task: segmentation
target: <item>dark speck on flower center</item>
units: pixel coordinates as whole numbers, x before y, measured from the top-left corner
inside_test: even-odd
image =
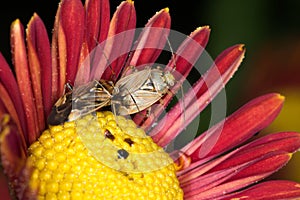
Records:
[[[130,145],[131,147],[134,142],[129,138],[125,138],[124,141]]]
[[[122,149],[119,149],[118,152],[118,158],[121,159],[126,159],[129,155],[129,154],[126,150]]]
[[[115,138],[115,136],[108,130],[106,130],[104,134],[105,134],[105,137],[113,141]]]

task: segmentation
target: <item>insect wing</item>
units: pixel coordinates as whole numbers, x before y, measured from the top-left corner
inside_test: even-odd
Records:
[[[147,68],[140,71],[135,72],[126,76],[122,78],[115,84],[115,88],[113,94],[115,93],[117,95],[121,96],[126,94],[135,92],[135,91],[140,89],[145,82],[150,77],[151,73],[151,68]]]
[[[169,89],[169,87],[173,85],[174,76],[170,73],[169,73],[157,68],[152,69],[147,67],[146,69],[139,71],[124,77],[119,80],[116,84],[113,94],[112,100],[113,108],[116,114],[123,115],[127,115],[136,113],[147,108],[151,106],[159,100],[162,96],[166,94]]]
[[[95,101],[91,103],[92,102],[87,102],[86,104],[82,104],[78,106],[75,107],[77,108],[73,108],[68,117],[68,120],[66,121],[72,121],[78,119],[80,117],[84,116],[97,110],[103,107],[110,105],[110,100],[109,98],[104,101],[98,101],[100,102]]]
[[[83,86],[79,86],[78,90],[74,91],[73,95],[72,108],[71,112],[68,118],[68,121],[71,121],[88,114],[93,112],[103,107],[110,105],[111,101],[111,95],[110,93],[112,86],[109,82],[105,82],[105,84],[103,84],[95,80]]]
[[[141,111],[149,107],[159,100],[162,96],[161,94],[156,92],[143,90],[138,90],[133,93],[129,94],[128,94],[121,99],[113,102],[117,105],[117,109],[116,113],[120,115],[127,115],[136,113]]]
[[[53,107],[47,120],[48,125],[58,125],[63,123],[67,121],[71,121],[75,120],[80,117],[86,115],[95,111],[103,107],[110,105],[111,101],[111,93],[113,89],[112,83],[105,81],[98,81],[94,80],[86,84],[73,89],[73,90],[66,93],[61,97],[58,100]]]

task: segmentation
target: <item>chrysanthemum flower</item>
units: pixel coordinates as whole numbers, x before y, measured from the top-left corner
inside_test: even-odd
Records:
[[[133,1],[123,1],[110,20],[109,5],[108,0],[90,0],[83,6],[80,0],[63,0],[59,5],[50,46],[45,26],[37,14],[32,17],[24,35],[24,29],[20,21],[16,20],[11,27],[11,46],[15,75],[1,54],[0,59],[0,126],[1,162],[5,178],[1,170],[1,199],[10,199],[9,194],[19,199],[31,199],[35,197],[42,199],[293,199],[300,198],[300,184],[292,181],[282,180],[259,182],[281,168],[290,160],[292,153],[300,148],[300,134],[295,132],[286,132],[276,133],[248,142],[254,135],[272,122],[281,109],[284,98],[278,94],[268,94],[254,99],[225,119],[221,121],[179,150],[172,152],[170,157],[163,150],[209,103],[229,80],[240,64],[245,52],[243,45],[235,45],[222,52],[215,60],[214,64],[193,86],[186,94],[183,102],[176,104],[152,130],[153,124],[170,101],[172,94],[168,93],[161,99],[160,106],[153,107],[146,118],[140,119],[141,114],[136,114],[132,120],[114,116],[110,111],[100,112],[95,115],[87,115],[80,119],[47,128],[46,120],[55,101],[63,94],[65,82],[74,84],[77,72],[82,73],[77,83],[86,83],[92,78],[101,78],[116,82],[124,66],[134,66],[149,65],[155,62],[167,40],[165,36],[170,28],[170,17],[168,9],[163,9],[155,14],[148,22],[136,41],[128,59],[126,53],[114,60],[112,56],[122,52],[129,52],[133,41],[136,18]],[[206,25],[196,29],[179,47],[167,67],[176,66],[176,71],[186,77],[207,44],[210,30]],[[127,33],[116,41],[112,40],[103,50],[104,61],[113,60],[109,68],[89,67],[82,64],[95,47],[107,39],[123,32]],[[173,89],[178,90],[181,84],[178,80]],[[146,135],[143,130],[150,130],[151,137]],[[192,100],[192,94],[196,95],[196,101]],[[150,159],[141,155],[151,155]],[[218,71],[219,77],[213,72]]]

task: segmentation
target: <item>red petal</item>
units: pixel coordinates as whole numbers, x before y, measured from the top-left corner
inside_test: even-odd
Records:
[[[13,103],[16,111],[18,112],[18,119],[14,119],[16,123],[21,125],[22,129],[20,131],[23,135],[27,137],[27,130],[25,117],[25,113],[23,108],[23,104],[21,98],[20,92],[15,78],[11,70],[1,53],[0,54],[0,81],[5,88],[5,89],[8,93],[11,99],[15,100],[14,101]],[[7,101],[5,100],[4,100],[1,95],[2,100]],[[28,141],[28,137],[26,140]]]
[[[177,136],[181,131],[185,129],[188,124],[199,115],[199,114],[211,101],[219,92],[225,85],[230,79],[233,75],[242,61],[245,51],[243,48],[243,45],[236,45],[229,48],[222,52],[217,58],[214,65],[209,69],[206,73],[188,92],[184,98],[184,102],[180,101],[177,105],[175,105],[172,109],[151,132],[150,135],[153,135],[153,140],[161,146],[165,146]],[[187,106],[186,110],[182,112],[182,108]],[[185,120],[182,120],[184,116]]]
[[[189,73],[196,62],[200,56],[206,45],[207,44],[210,32],[209,28],[207,26],[196,29],[194,32],[192,32],[190,36],[185,39],[178,49],[175,54],[175,59],[171,59],[167,67],[175,66],[177,71],[181,76],[180,78],[184,77],[186,78]],[[135,115],[134,119],[135,123],[139,125],[143,129],[147,130],[158,116],[162,113],[165,108],[169,103],[174,95],[181,86],[181,82],[179,80],[175,86],[171,88],[172,93],[168,94],[163,97],[162,104],[161,106],[152,106],[150,116],[147,116],[147,118],[145,121],[146,111],[142,111],[142,114]],[[175,75],[178,73],[174,74]]]
[[[269,175],[274,173],[287,164],[287,162],[291,159],[292,155],[288,153],[281,151],[273,151],[275,152],[271,152],[264,154],[266,155],[261,156],[262,158],[271,155],[272,157],[265,159],[254,164],[242,170],[234,176],[230,180],[235,180],[244,178],[254,176],[258,174],[267,174]]]
[[[290,158],[289,154],[282,152],[272,152],[271,154],[265,155],[261,158],[253,161],[246,165],[246,168],[241,168],[241,170],[237,170],[233,175],[241,173],[241,171],[246,170],[252,169],[253,173],[249,176],[241,177],[230,182],[226,182],[217,186],[212,182],[211,187],[206,185],[205,184],[202,188],[201,185],[202,180],[198,180],[195,184],[201,187],[196,188],[193,184],[194,190],[189,193],[184,193],[186,194],[185,199],[200,199],[221,197],[222,195],[239,190],[264,178],[280,168],[287,163]],[[272,167],[266,167],[272,163]],[[213,172],[212,175],[216,173],[217,172]],[[231,175],[228,177],[231,178]]]
[[[270,134],[264,137],[258,139],[242,147],[242,149],[236,154],[222,163],[220,164],[215,168],[212,170],[214,171],[228,168],[232,166],[258,158],[267,154],[274,151],[282,151],[290,153],[292,153],[296,151],[300,148],[300,134],[295,132],[281,132],[283,133]]]
[[[166,43],[171,23],[171,19],[168,7],[160,11],[153,16],[148,22],[142,32],[141,32],[136,44],[133,49],[134,51],[130,59],[129,66],[136,66],[150,64],[154,63],[157,59]]]
[[[272,181],[269,181],[254,185],[248,189],[245,190],[232,195],[228,195],[227,197],[223,197],[222,199],[255,199],[259,200],[266,199],[299,199],[300,197],[300,184],[295,182],[282,180],[276,180]]]
[[[0,190],[1,198],[4,200],[12,200],[12,197],[10,197],[9,186],[8,180],[7,179],[3,173],[1,169],[0,174]]]
[[[0,99],[0,117],[1,119],[3,115],[8,113],[8,112],[5,105],[4,104],[2,99]]]
[[[127,56],[130,51],[135,31],[133,30],[136,26],[136,13],[133,1],[123,1],[114,14],[110,24],[108,36],[109,39],[105,41],[105,48],[101,50],[100,54],[104,54],[103,59],[105,66],[104,65],[105,70],[102,76],[103,79],[108,80],[116,81],[123,66],[124,66]],[[108,57],[108,63],[106,62]],[[99,77],[93,77],[97,79]],[[106,65],[110,65],[109,67]]]
[[[18,176],[21,172],[25,164],[26,160],[26,147],[25,147],[20,134],[17,129],[16,125],[11,121],[8,115],[4,115],[0,122],[0,128],[1,126],[0,133],[0,142],[1,162],[2,164],[6,174],[7,174],[10,180],[13,184],[13,180],[18,178]]]
[[[1,106],[2,104],[5,108],[6,113],[7,113],[11,116],[13,120],[16,124],[18,128],[18,132],[19,130],[21,140],[24,147],[26,146],[26,139],[28,139],[27,137],[25,140],[24,136],[25,136],[21,127],[20,121],[19,120],[18,113],[15,108],[14,104],[8,93],[2,84],[0,82],[0,92],[1,96],[0,98]],[[1,118],[3,116],[1,115],[0,115]]]
[[[185,169],[182,170],[178,172],[177,173],[178,180],[179,180],[181,184],[183,184],[198,177],[199,177],[226,160],[229,158],[230,158],[236,154],[241,149],[237,149],[233,151],[213,160],[200,160],[196,162],[193,163]]]
[[[56,14],[55,19],[53,31],[52,36],[51,50],[52,64],[52,78],[51,83],[52,89],[51,102],[52,106],[57,100],[63,91],[63,88],[61,92],[60,90],[61,90],[59,82],[60,76],[59,77],[60,65],[60,60],[64,58],[59,59],[59,50],[58,46],[62,46],[62,44],[58,45],[59,25],[59,19],[61,7],[61,3],[60,3]]]
[[[36,140],[39,134],[36,108],[34,102],[34,97],[31,83],[30,78],[30,74],[27,59],[26,48],[24,42],[24,33],[23,27],[19,20],[16,20],[11,26],[11,41],[13,61],[14,62],[17,79],[18,85],[19,86],[25,112],[28,131],[28,142],[31,143]]]
[[[261,130],[272,122],[278,114],[281,109],[284,99],[283,97],[278,94],[268,94],[257,98],[251,101],[245,105],[226,119],[227,120],[222,121],[207,131],[200,137],[191,142],[185,147],[181,150],[191,156],[193,161],[196,161],[202,158],[219,155],[219,154],[236,146],[239,145],[250,138],[256,133]],[[205,137],[205,140],[202,138]]]
[[[260,145],[263,146],[267,144],[267,146],[266,148],[270,147],[271,148],[274,150],[282,150],[288,152],[293,153],[298,150],[299,150],[300,144],[300,134],[296,132],[281,132],[277,133],[269,134],[252,142],[247,145],[247,148],[250,148],[255,147]],[[273,144],[273,148],[272,146],[271,144]]]
[[[241,166],[237,166],[230,168],[218,171],[214,173],[211,173],[197,177],[188,181],[185,179],[180,180],[181,186],[184,192],[185,196],[185,198],[192,197],[196,195],[201,192],[208,190],[217,186],[224,182],[225,182],[239,171],[245,167],[244,165],[239,165]],[[250,165],[252,163],[246,163],[246,166]]]
[[[38,37],[36,33],[35,26],[34,22],[37,22],[37,15],[34,15],[30,21],[28,25],[27,34],[27,41],[28,57],[30,74],[30,78],[32,86],[33,96],[36,109],[37,113],[37,124],[39,128],[39,132],[43,130],[44,130],[45,126],[44,111],[43,100],[42,96],[41,75],[41,68],[38,56],[35,47],[36,43],[35,39]],[[41,52],[40,50],[37,51]],[[48,77],[51,78],[51,76]]]
[[[251,162],[252,160],[256,160],[272,152],[287,152],[292,153],[299,149],[300,145],[300,134],[293,132],[281,132],[283,133],[270,134],[262,138],[258,139],[231,152],[223,156],[218,158],[211,161],[206,159],[193,163],[185,169],[177,173],[177,175],[181,183],[185,183],[186,182],[194,179],[206,173],[212,173],[216,171],[219,171],[232,168],[236,166],[243,165],[243,163]]]
[[[91,58],[89,52],[88,46],[86,42],[83,42],[80,56],[79,65],[76,77],[74,84],[75,87],[81,85],[83,85],[89,82],[90,69],[91,63],[90,65]]]
[[[64,74],[64,69],[59,75],[66,75],[66,81],[72,84],[74,83],[75,77],[77,72],[79,61],[81,48],[83,41],[84,37],[85,25],[85,12],[82,4],[80,0],[64,0],[61,5],[60,16],[59,21],[61,30],[59,30],[58,41],[59,49],[60,47],[60,40],[64,40],[62,44],[62,51],[59,51],[59,58],[65,57],[66,67],[66,74]],[[61,78],[60,86],[64,85],[65,83]]]
[[[28,25],[27,34],[28,57],[31,70],[35,70],[36,68],[36,73],[41,73],[34,75],[37,77],[33,77],[33,71],[31,72],[34,91],[35,93],[36,105],[38,109],[39,115],[40,124],[45,124],[42,114],[42,105],[44,108],[44,116],[47,117],[50,112],[52,106],[51,97],[51,93],[52,89],[51,84],[51,74],[52,76],[51,60],[50,45],[46,29],[44,24],[38,15],[34,14]],[[43,104],[39,104],[42,102],[37,102],[38,100],[43,101]],[[43,130],[44,128],[40,129]]]
[[[89,50],[90,51],[92,51],[98,43],[100,43],[106,39],[107,37],[109,27],[110,17],[110,10],[109,1],[107,0],[88,0],[85,2],[86,16],[86,21],[87,27],[86,32]]]
[[[193,32],[190,35],[180,46],[176,52],[175,55],[175,59],[171,59],[167,66],[172,67],[176,66],[176,71],[182,75],[183,77],[187,77],[187,75],[188,75],[205,48],[208,42],[210,33],[210,30],[208,26],[204,26],[199,28],[198,28]]]

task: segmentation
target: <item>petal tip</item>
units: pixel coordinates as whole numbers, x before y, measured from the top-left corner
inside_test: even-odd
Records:
[[[169,8],[167,7],[163,9],[164,12],[169,13]]]
[[[133,0],[132,0],[127,0],[127,2],[132,4],[133,6],[134,2]]]
[[[196,29],[196,30],[200,30],[205,29],[210,30],[210,26],[208,25],[204,25],[206,26],[201,26],[197,28]]]
[[[36,13],[34,13],[32,17],[30,19],[28,23],[28,27],[29,26],[33,23],[35,23],[33,22],[40,19],[40,18],[38,14]]]
[[[282,94],[277,94],[278,99],[282,101],[286,100],[285,99],[285,96],[281,95]]]
[[[191,35],[194,34],[201,32],[203,32],[205,34],[210,34],[211,30],[209,25],[204,25],[206,26],[201,26],[196,28],[191,34]]]
[[[268,95],[272,98],[276,100],[279,104],[282,104],[285,100],[285,96],[281,95],[283,94],[277,93],[270,93],[265,95],[268,96]]]
[[[245,51],[245,44],[240,44],[238,50],[242,52],[243,51]]]
[[[13,21],[11,25],[12,28],[18,27],[21,23],[20,19],[17,19]]]

